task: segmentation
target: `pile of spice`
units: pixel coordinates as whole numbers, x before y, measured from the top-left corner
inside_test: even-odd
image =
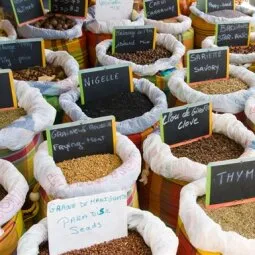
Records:
[[[205,208],[205,196],[198,198],[197,202],[200,206],[211,219],[222,227],[223,231],[233,231],[249,239],[255,239],[255,202],[252,202],[244,204],[214,209],[209,210]]]
[[[95,245],[92,246],[84,249],[71,251],[63,254],[61,255],[109,255],[113,254],[118,255],[152,255],[151,249],[146,245],[143,239],[138,233],[134,231],[130,231],[127,237],[121,238]],[[48,243],[45,243],[39,247],[39,255],[49,255]]]
[[[7,35],[5,31],[0,29],[0,37],[7,37]]]
[[[22,108],[17,108],[15,109],[1,110],[0,113],[0,129],[4,128],[11,124],[14,121],[20,118],[21,117],[26,115],[26,113],[24,109]]]
[[[206,165],[211,162],[221,161],[225,160],[234,159],[240,157],[244,151],[243,147],[227,137],[221,134],[212,133],[213,135],[207,138],[203,138],[193,142],[177,147],[171,149],[172,154],[178,158],[185,157],[189,158],[189,159]]]
[[[94,155],[82,157],[76,159],[68,160],[58,163],[57,162],[57,166],[62,170],[68,184],[80,182],[84,182],[93,181],[100,178],[104,177],[110,174],[122,164],[122,160],[116,155],[112,154],[97,154],[99,155]]]
[[[172,55],[172,53],[163,47],[159,46],[155,46],[157,47],[153,50],[153,49],[145,51],[138,51],[134,53],[116,53],[113,55],[112,52],[112,48],[110,48],[107,52],[108,55],[112,56],[116,57],[115,58],[123,60],[130,61],[137,64],[141,65],[152,64],[156,62],[158,60],[164,58],[170,58]]]
[[[48,64],[47,63],[46,67],[34,67],[26,69],[15,71],[13,71],[13,75],[14,79],[18,80],[33,81],[58,81],[63,80],[67,77],[65,73],[63,68],[60,66],[55,66]]]
[[[217,94],[226,94],[235,92],[241,90],[246,90],[250,87],[241,80],[237,78],[231,78],[231,77],[228,79],[217,80],[209,81],[205,81],[200,83],[193,86],[191,87],[194,89],[203,93],[208,94],[214,95]]]
[[[100,99],[102,100],[93,101],[89,102],[84,105],[80,105],[80,103],[78,103],[84,113],[88,116],[92,118],[103,117],[103,116],[114,115],[117,121],[122,121],[124,120],[142,116],[145,113],[150,111],[154,106],[153,104],[147,96],[137,91],[133,92],[134,93],[126,92],[121,93]]]
[[[216,11],[208,13],[208,14],[216,17],[233,18],[245,17],[249,17],[249,15],[247,15],[239,11],[229,10],[218,10],[220,11]]]
[[[8,194],[5,189],[4,189],[2,185],[0,185],[0,201]]]
[[[76,24],[75,20],[69,18],[63,15],[57,15],[50,13],[48,13],[45,19],[38,21],[32,24],[34,26],[38,28],[51,29],[55,30],[64,31],[73,28]]]
[[[242,54],[246,54],[253,53],[255,52],[255,45],[250,45],[248,46],[241,46],[229,47],[230,53]]]

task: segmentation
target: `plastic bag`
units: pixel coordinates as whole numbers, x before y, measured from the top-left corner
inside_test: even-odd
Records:
[[[15,29],[12,24],[11,24],[9,20],[0,20],[0,30],[3,30],[7,35],[7,37],[3,36],[0,36],[0,41],[16,40],[17,39],[17,35]]]
[[[213,106],[213,110],[217,112],[226,113],[231,113],[235,114],[244,111],[245,103],[249,96],[255,92],[255,74],[243,67],[239,66],[230,65],[229,69],[230,71],[230,75],[237,78],[241,80],[245,83],[250,87],[248,90],[240,90],[232,93],[226,94],[221,94],[211,95],[207,94],[197,91],[188,85],[185,81],[186,73],[186,69],[180,70],[175,71],[169,79],[168,86],[172,94],[178,99],[183,102],[192,103],[203,101],[211,101]]]
[[[40,89],[41,93],[44,95],[52,96],[59,95],[65,92],[77,87],[78,83],[78,79],[79,65],[77,61],[69,54],[65,51],[56,51],[56,52],[46,49],[45,48],[45,52],[46,60],[47,64],[51,64],[54,66],[61,66],[63,69],[67,77],[66,79],[55,82],[53,81],[25,81],[32,87]]]
[[[117,130],[121,133],[126,135],[139,133],[147,129],[152,126],[158,122],[162,111],[167,110],[167,103],[165,94],[153,84],[149,81],[145,79],[134,79],[134,85],[136,90],[148,96],[148,97],[155,106],[148,112],[139,117],[134,118],[122,121],[117,123]],[[73,121],[82,120],[87,120],[92,119],[86,115],[82,111],[80,107],[75,103],[80,97],[80,92],[77,90],[73,90],[61,95],[59,100],[61,106],[65,112]]]
[[[255,53],[253,52],[254,53],[242,54],[234,53],[230,53],[230,63],[233,64],[239,65],[253,63],[255,62]],[[202,48],[213,48],[218,46],[215,43],[215,36],[208,36],[202,43]],[[250,39],[252,44],[254,44],[255,40],[255,32],[252,32],[250,35]]]
[[[148,212],[128,207],[128,229],[132,230],[136,230],[143,238],[145,242],[151,249],[153,255],[176,255],[178,244],[178,240],[176,236],[173,231],[164,224],[160,219],[156,217],[152,214]],[[45,218],[37,224],[31,227],[29,231],[23,235],[19,242],[17,251],[17,255],[37,255],[39,252],[39,245],[48,240],[47,218]]]
[[[3,187],[8,193],[0,202],[0,227],[2,226],[15,216],[21,208],[25,202],[26,196],[29,188],[27,183],[25,179],[22,175],[10,162],[0,159],[0,183]],[[0,236],[4,233],[0,228]]]
[[[98,21],[95,18],[95,5],[90,7],[88,13],[87,18],[85,22],[85,26],[87,30],[96,34],[111,34],[113,31],[114,27],[119,26],[142,26],[144,25],[144,21],[142,15],[137,13],[134,9],[129,20],[125,19],[121,20]]]
[[[194,181],[206,176],[207,169],[207,165],[202,164],[191,160],[185,157],[179,158],[175,157],[171,152],[170,146],[162,142],[161,137],[157,134],[150,134],[144,142],[143,147],[143,157],[145,161],[153,171],[157,174],[166,178],[174,179],[189,182]],[[241,122],[237,120],[235,116],[231,114],[213,114],[212,125],[213,123],[213,132],[222,134],[228,137],[236,142],[240,144],[244,147],[244,153],[239,157],[255,157],[255,149],[252,149],[250,145],[254,142],[255,144],[255,135],[244,126]]]
[[[106,40],[100,43],[96,47],[96,52],[97,58],[100,64],[104,66],[111,65],[125,64],[129,64],[132,68],[133,72],[139,76],[154,75],[158,72],[176,67],[181,60],[185,53],[185,48],[183,44],[176,39],[173,35],[169,34],[157,34],[156,45],[164,47],[171,52],[172,52],[172,56],[169,58],[163,58],[156,61],[155,63],[147,65],[142,65],[136,64],[130,61],[118,59],[113,56],[107,55],[107,50],[112,46],[112,40]]]
[[[50,105],[46,101],[41,94],[39,90],[35,88],[31,88],[26,82],[20,81],[15,84],[16,89],[16,93],[19,107],[23,108],[26,111],[27,115],[18,119],[5,128],[0,129],[0,149],[8,149],[13,151],[21,149],[33,140],[34,136],[44,130],[49,126],[53,124],[55,119],[56,114],[56,110]]]
[[[34,173],[35,177],[47,194],[55,198],[68,198],[80,196],[89,195],[119,190],[130,190],[135,183],[141,171],[141,156],[139,151],[136,147],[127,137],[117,133],[117,154],[123,161],[122,165],[116,169],[110,174],[95,181],[74,183],[72,184],[67,184],[66,180],[63,173],[59,167],[57,167],[52,157],[49,155],[48,150],[47,142],[42,143],[39,147],[34,159]]]
[[[183,188],[181,192],[180,205],[179,216],[183,224],[187,234],[188,238],[193,246],[198,249],[204,251],[208,251],[208,255],[211,252],[218,252],[219,254],[230,255],[242,255],[255,254],[255,239],[248,239],[232,231],[223,231],[220,225],[216,223],[210,218],[206,214],[202,208],[197,204],[197,197],[205,195],[206,189],[206,179],[204,178],[189,184]]]

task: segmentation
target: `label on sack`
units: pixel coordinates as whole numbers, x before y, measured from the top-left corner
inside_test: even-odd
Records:
[[[23,40],[7,41],[0,41],[0,68],[5,69],[19,70],[37,66],[41,66],[45,67],[46,63],[44,45],[44,41],[41,39],[21,39]]]
[[[228,206],[251,202],[255,202],[255,158],[251,158],[247,159],[242,159],[230,160],[219,162],[209,163],[207,173],[206,198],[206,207],[214,209],[221,207]]]
[[[122,20],[131,20],[132,11],[134,2],[133,0],[101,0],[96,2],[95,9],[95,19],[99,21]]]
[[[16,20],[17,25],[22,26],[22,25],[32,23],[44,17],[44,9],[42,0],[35,0],[31,1],[25,0],[10,0],[12,7],[13,12]],[[6,1],[8,0],[3,0]]]
[[[0,111],[1,109],[10,108],[17,108],[17,100],[16,95],[15,88],[12,71],[8,69],[9,70],[4,69],[6,70],[0,70]]]
[[[156,28],[152,26],[146,25],[145,26],[141,26],[131,27],[129,26],[115,27],[113,31],[112,48],[112,54],[119,53],[134,53],[138,51],[146,51],[151,49],[155,49],[156,43]]]
[[[126,65],[116,65],[94,68],[87,69],[79,72],[79,82],[81,94],[81,103],[84,104],[87,102],[98,100],[109,96],[123,92],[133,92],[134,90],[133,77],[132,70],[130,66],[125,64]]]
[[[189,104],[184,106],[171,108],[166,111],[162,113],[160,120],[160,129],[161,137],[163,142],[169,145],[176,146],[180,145],[185,142],[197,140],[198,138],[211,136],[212,132],[212,107],[211,103],[207,102],[199,102],[201,103]]]
[[[116,125],[114,116],[106,116],[108,117],[97,118],[87,121],[77,121],[72,123],[56,125],[46,130],[46,133],[48,145],[48,149],[49,153],[53,158],[56,163],[72,159],[90,155],[101,154],[107,154],[105,153],[116,154]]]
[[[70,251],[78,249],[86,248],[93,245],[120,238],[126,237],[128,233],[127,226],[127,193],[124,191],[119,191],[115,192],[103,193],[96,195],[59,200],[54,200],[48,203],[47,210],[48,235],[49,239],[49,249],[51,255],[58,255]]]
[[[180,14],[180,7],[179,0],[144,0],[144,10],[146,18],[154,20],[160,20],[167,19],[181,15]]]
[[[87,16],[88,8],[88,0],[49,0],[49,8],[52,13],[61,14],[69,16],[84,18]]]
[[[250,42],[250,32],[251,28],[250,23],[244,22],[239,22],[235,23],[231,22],[232,23],[227,22],[229,23],[220,23],[216,24],[216,33],[215,42],[217,46],[248,46]]]
[[[229,47],[218,47],[216,48],[208,49],[192,50],[188,51],[187,56],[187,83],[199,82],[209,80],[224,79],[229,78]]]
[[[235,0],[205,0],[206,2],[205,6],[206,8],[205,12],[208,13],[216,11],[225,10],[234,10],[235,8]]]

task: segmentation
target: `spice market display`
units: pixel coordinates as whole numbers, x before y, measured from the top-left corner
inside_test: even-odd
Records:
[[[255,0],[0,0],[0,255],[229,255],[255,255]]]

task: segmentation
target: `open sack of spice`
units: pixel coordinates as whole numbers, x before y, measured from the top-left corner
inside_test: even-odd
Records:
[[[79,19],[70,18],[64,15],[58,15],[51,13],[46,13],[44,19],[31,24],[27,24],[17,27],[17,31],[19,36],[23,38],[41,38],[51,40],[62,39],[66,40],[70,40],[81,37],[82,33],[83,20]]]
[[[204,81],[196,84],[190,85],[186,82],[187,74],[187,69],[177,70],[173,73],[169,80],[168,85],[171,92],[176,98],[182,102],[189,103],[194,103],[200,101],[212,101],[213,111],[223,113],[231,113],[236,114],[244,111],[245,105],[246,100],[255,92],[254,87],[255,81],[255,77],[254,73],[241,66],[229,65],[229,73],[230,77],[228,79],[218,80]]]
[[[18,242],[18,240],[24,231],[24,225],[21,210],[21,208],[25,202],[26,196],[29,188],[26,181],[22,175],[10,162],[0,159],[0,254],[12,254],[16,249]]]
[[[14,27],[10,22],[9,20],[0,20],[0,41],[15,40],[17,39],[17,36],[16,31]]]
[[[203,254],[208,254],[212,253],[216,255],[224,254],[225,255],[238,255],[255,254],[255,237],[254,228],[255,203],[253,202],[228,207],[224,207],[216,209],[205,209],[206,179],[204,178],[189,184],[183,188],[181,192],[179,218],[178,234],[180,242],[179,254],[185,255],[188,248],[191,252]],[[221,196],[225,196],[224,192]],[[251,177],[252,173],[248,175]]]
[[[100,43],[96,47],[96,53],[99,64],[103,66],[112,65],[125,64],[129,64],[132,68],[135,75],[143,77],[144,76],[151,76],[156,74],[160,71],[169,70],[167,69],[175,68],[181,61],[185,53],[185,48],[182,43],[177,40],[173,35],[169,34],[157,34],[156,39],[156,46],[154,50],[152,49],[145,51],[138,51],[134,53],[118,53],[112,54],[112,40],[106,40]]]
[[[22,81],[18,81],[15,85],[18,104],[19,108],[14,109],[0,110],[0,149],[8,149],[13,151],[21,149],[32,141],[35,135],[45,130],[48,126],[52,125],[55,119],[56,111],[53,107],[46,102],[39,90],[35,88],[31,88],[26,82]]]
[[[78,77],[79,65],[75,59],[69,54],[65,51],[56,51],[56,52],[46,49],[45,50],[46,66],[42,67],[36,66],[21,70],[17,70],[13,71],[14,80],[18,81],[22,80],[27,82],[31,86],[39,89],[43,95],[49,95],[51,96],[58,95],[78,86]]]
[[[177,251],[178,240],[173,231],[169,228],[159,219],[150,213],[142,210],[132,208],[128,208],[127,223],[129,232],[127,237],[117,239],[107,242],[94,245],[85,249],[67,252],[66,255],[85,254],[113,254],[117,252],[118,255],[122,254],[151,255],[175,255]],[[17,255],[49,255],[48,236],[47,218],[45,218],[28,230],[19,241]]]

